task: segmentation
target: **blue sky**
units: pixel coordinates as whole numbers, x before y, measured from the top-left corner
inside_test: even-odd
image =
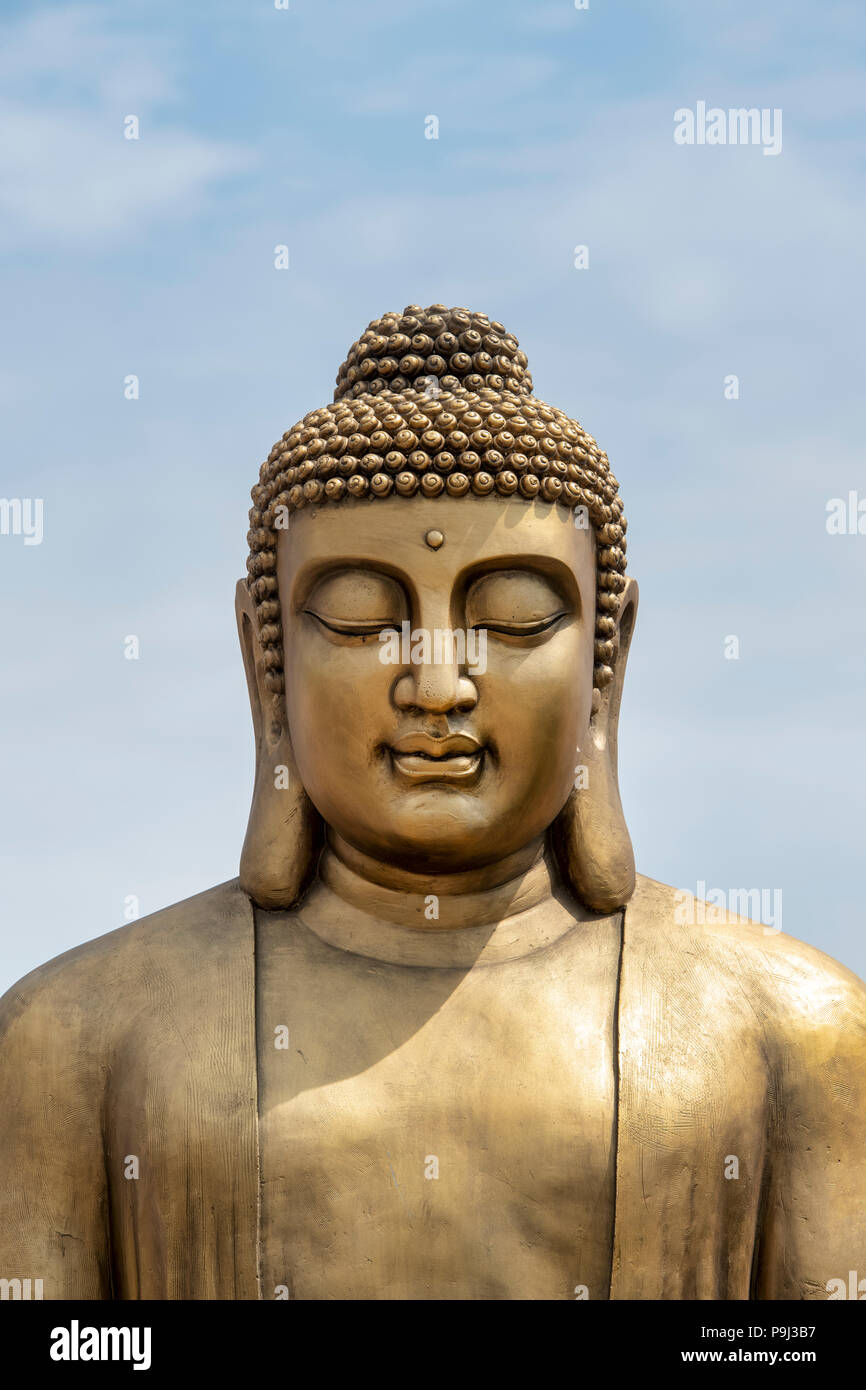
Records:
[[[577,417],[609,453],[629,516],[629,567],[641,583],[641,610],[623,706],[620,780],[640,870],[679,887],[781,888],[784,927],[865,975],[864,536],[826,533],[827,501],[866,490],[864,451],[864,15],[858,3],[591,3],[587,12],[564,0],[387,4],[293,0],[287,13],[262,0],[27,6],[7,3],[0,12],[0,245],[6,330],[0,368],[3,442],[0,496],[44,498],[43,544],[0,535],[3,634],[0,844],[0,989],[44,959],[122,923],[126,895],[136,894],[143,914],[235,875],[248,810],[253,745],[232,611],[234,582],[244,571],[249,490],[273,441],[306,411],[329,401],[345,350],[374,316],[410,302],[469,305],[503,321],[528,353],[537,394]],[[698,103],[782,109],[784,147],[776,158],[753,146],[676,146],[673,111]],[[289,245],[291,269],[273,269],[275,244]],[[122,138],[126,115],[139,116],[140,140]],[[125,661],[123,639],[135,633],[142,658]],[[140,377],[140,399],[124,399],[124,377]],[[589,269],[574,269],[575,245],[589,246]],[[724,399],[726,375],[739,376],[739,400]],[[439,117],[439,140],[424,139],[427,115]],[[729,634],[739,637],[739,660],[723,656]]]

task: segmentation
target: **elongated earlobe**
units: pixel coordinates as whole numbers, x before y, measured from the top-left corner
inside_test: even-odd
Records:
[[[278,703],[266,684],[262,648],[257,634],[255,610],[244,580],[240,580],[236,592],[236,612],[252,712],[256,746],[256,768],[252,804],[240,862],[239,885],[259,907],[285,910],[299,902],[314,874],[323,837],[323,826],[301,783],[291,746],[282,696]]]
[[[590,720],[579,756],[585,772],[553,826],[550,839],[562,874],[579,900],[594,911],[611,912],[623,906],[633,894],[635,882],[634,854],[621,804],[617,776],[617,742],[618,720],[627,658],[639,596],[635,580],[628,579],[619,606],[612,679],[602,692]]]

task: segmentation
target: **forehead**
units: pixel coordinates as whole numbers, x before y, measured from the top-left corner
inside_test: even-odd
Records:
[[[591,530],[576,528],[572,511],[551,503],[522,501],[510,497],[402,498],[345,501],[308,508],[292,514],[287,529],[278,533],[278,574],[284,597],[331,569],[341,567],[371,567],[405,578],[418,587],[451,586],[473,568],[496,567],[528,568],[547,574],[570,576],[583,594],[595,588],[595,539]],[[444,543],[434,551],[424,539],[431,529],[443,533]]]

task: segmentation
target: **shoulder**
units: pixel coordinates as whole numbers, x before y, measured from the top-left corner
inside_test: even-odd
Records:
[[[782,932],[772,921],[779,915],[772,897],[762,904],[759,890],[719,893],[708,890],[708,902],[639,874],[633,897],[626,906],[626,951],[630,940],[638,953],[645,953],[665,975],[701,987],[701,982],[711,977],[715,993],[720,987],[740,993],[745,990],[765,1020],[790,1037],[807,1034],[813,1043],[821,1030],[849,1033],[866,1060],[866,985],[854,973],[822,951]],[[768,919],[764,923],[740,914],[738,908],[751,904]]]
[[[101,1021],[130,1007],[131,1002],[179,988],[196,974],[207,973],[233,954],[252,952],[252,904],[233,879],[71,949],[31,971],[10,988],[0,1000],[0,1044],[7,1044],[15,1034],[36,1032],[40,1039],[75,1028],[78,1033],[87,1026],[97,1027]]]

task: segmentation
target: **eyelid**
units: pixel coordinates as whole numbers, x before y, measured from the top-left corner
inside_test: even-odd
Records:
[[[323,626],[329,630],[341,635],[358,635],[371,634],[389,628],[395,628],[399,626],[399,620],[382,619],[364,620],[346,620],[329,617],[325,617],[311,609],[304,609],[305,613],[314,618]]]
[[[479,622],[473,625],[472,630],[484,629],[495,632],[501,632],[508,635],[522,635],[531,636],[549,630],[554,624],[567,615],[567,610],[562,610],[547,618],[524,623],[512,622],[506,623],[493,620]]]

